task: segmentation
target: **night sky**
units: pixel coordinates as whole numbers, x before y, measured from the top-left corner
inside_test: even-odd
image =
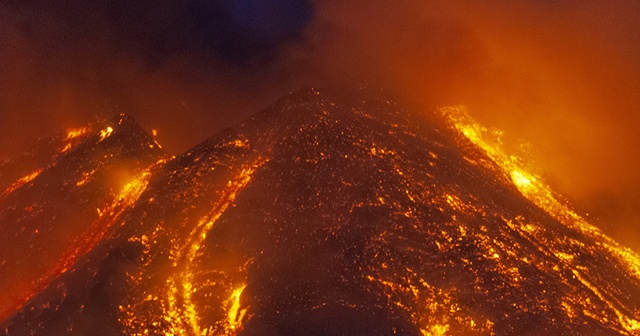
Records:
[[[640,252],[640,154],[640,20],[640,2],[630,0],[587,2],[553,0],[497,1],[395,1],[195,0],[168,2],[151,1],[90,1],[82,0],[36,1],[0,1],[0,155],[6,156],[44,134],[128,113],[146,128],[159,130],[158,141],[176,155],[220,130],[243,120],[279,97],[306,84],[338,88],[370,84],[389,89],[414,109],[426,111],[442,105],[466,105],[470,114],[486,125],[503,129],[505,145],[533,162],[532,166],[560,191],[617,239]]]

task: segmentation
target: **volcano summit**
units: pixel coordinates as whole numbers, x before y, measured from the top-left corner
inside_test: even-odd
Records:
[[[518,170],[510,171],[475,141],[474,135],[435,115],[427,117],[409,114],[377,91],[363,91],[348,97],[335,97],[311,88],[288,95],[247,121],[211,137],[186,153],[171,159],[155,147],[151,138],[129,137],[131,143],[117,148],[140,148],[123,161],[110,154],[114,162],[129,162],[130,176],[142,176],[135,185],[120,182],[115,190],[98,188],[102,207],[108,205],[108,226],[97,226],[74,217],[71,223],[52,221],[15,221],[36,211],[25,204],[42,204],[38,197],[72,197],[81,191],[64,187],[81,183],[48,167],[39,176],[6,190],[1,203],[13,215],[2,217],[2,227],[16,227],[22,231],[84,229],[94,242],[74,256],[72,265],[40,281],[47,286],[3,321],[0,331],[7,335],[531,335],[635,335],[640,333],[640,261],[636,255],[612,241],[552,198],[538,197],[538,181]],[[75,169],[75,177],[107,166],[89,159],[101,148],[100,135],[110,128],[122,134],[139,131],[137,127],[100,126],[84,151],[61,152],[56,162],[95,162]],[[35,242],[22,248],[46,254],[57,244]],[[22,260],[3,249],[2,266]],[[93,203],[79,202],[76,211],[96,211]],[[27,192],[39,185],[46,186],[46,195]],[[8,200],[19,193],[19,207]],[[56,217],[54,207],[47,214]]]

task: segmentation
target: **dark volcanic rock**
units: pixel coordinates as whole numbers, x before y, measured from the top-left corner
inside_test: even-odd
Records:
[[[190,151],[157,168],[135,205],[117,216],[118,225],[68,271],[3,325],[7,334],[68,335],[101,334],[330,335],[630,335],[640,328],[640,269],[634,255],[625,256],[613,242],[575,226],[570,226],[523,197],[507,176],[486,154],[437,118],[411,116],[382,95],[371,92],[336,98],[311,89],[292,94],[245,122],[212,137]]]
[[[126,202],[134,202],[127,193],[134,190],[123,190],[128,183],[150,165],[166,156],[154,141],[128,116],[121,115],[111,120],[87,129],[78,141],[68,142],[69,147],[53,156],[50,163],[32,175],[8,188],[0,197],[0,235],[3,241],[0,247],[0,294],[3,298],[0,303],[0,317],[4,318],[28,299],[46,286],[49,281],[71,267],[77,258],[91,249],[124,207]]]

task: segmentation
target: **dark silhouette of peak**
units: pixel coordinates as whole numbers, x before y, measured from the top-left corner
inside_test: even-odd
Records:
[[[104,334],[270,335],[632,335],[640,329],[640,264],[636,256],[582,223],[566,224],[571,214],[550,213],[525,198],[499,166],[438,117],[409,114],[388,96],[370,88],[346,94],[306,88],[283,98],[246,121],[216,134],[191,150],[149,171],[149,179],[126,211],[114,211],[112,229],[97,240],[92,249],[25,306],[2,324],[7,334],[66,335]],[[119,140],[101,138],[103,129],[89,140],[97,147],[110,143],[118,149]]]

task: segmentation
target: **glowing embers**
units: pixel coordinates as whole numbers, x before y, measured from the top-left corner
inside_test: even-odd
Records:
[[[227,320],[228,328],[230,332],[236,331],[240,327],[247,310],[247,308],[241,309],[240,300],[242,293],[246,287],[246,284],[245,284],[233,290],[232,294],[226,303],[227,309]]]
[[[133,205],[138,199],[147,187],[149,179],[151,175],[150,171],[152,167],[149,167],[123,184],[118,193],[114,197],[114,201],[109,205],[101,209],[100,208],[96,209],[99,216],[102,217],[107,215],[114,218],[127,208]]]
[[[524,223],[524,219],[520,216],[513,221],[504,219],[510,228],[518,231],[547,257],[554,258],[558,262],[539,266],[546,271],[556,273],[568,287],[584,295],[587,303],[570,303],[565,300],[561,305],[563,310],[570,319],[586,316],[625,334],[637,334],[640,329],[640,310],[621,309],[626,305],[615,298],[619,295],[605,283],[603,278],[591,270],[592,265],[587,261],[592,258],[601,258],[612,261],[617,260],[617,267],[636,280],[640,280],[640,257],[630,250],[620,246],[576,213],[545,184],[539,178],[528,172],[523,168],[519,158],[507,155],[503,150],[499,138],[500,132],[492,133],[472,120],[465,112],[458,108],[448,108],[442,110],[450,119],[456,129],[472,142],[483,150],[499,167],[503,175],[510,180],[521,194],[565,226],[586,237],[592,239],[593,243],[587,245],[582,241],[538,225]],[[520,256],[520,259],[528,263],[530,256]],[[566,270],[571,270],[570,277],[566,275]]]
[[[514,183],[520,190],[532,188],[536,188],[534,184],[537,180],[534,176],[518,169],[511,170],[511,178]]]
[[[36,278],[29,279],[25,277],[30,287],[25,291],[24,302],[20,302],[21,306],[30,297],[49,284],[51,280],[58,277],[69,270],[77,261],[82,256],[93,249],[104,237],[107,232],[116,222],[118,216],[134,202],[143,190],[127,190],[127,197],[122,198],[122,192],[114,192],[94,204],[101,207],[97,209],[97,214],[82,218],[80,227],[75,221],[63,222],[52,221],[56,224],[61,223],[67,225],[68,238],[59,238],[55,240],[44,240],[48,243],[56,241],[60,244],[51,244],[50,248],[39,250],[44,252],[37,259],[45,265],[32,267],[38,267],[41,271]],[[142,176],[135,179],[146,178],[146,173],[141,173]]]
[[[146,188],[148,184],[148,179],[151,175],[149,168],[148,169],[140,173],[127,182],[123,184],[118,193],[114,197],[113,203],[101,209],[97,207],[96,211],[101,218],[106,215],[115,216],[120,213],[125,209],[135,203]],[[81,179],[76,185],[81,185],[87,182]],[[90,175],[86,178],[90,179]]]
[[[469,205],[462,202],[462,200],[458,197],[454,195],[449,194],[445,194],[446,202],[453,210],[458,211],[468,212],[468,210],[471,210]]]
[[[149,171],[146,170],[137,176],[132,179],[123,186],[118,196],[118,201],[123,202],[127,204],[133,204],[139,197],[146,188],[148,184],[148,179],[151,175]]]
[[[100,139],[99,142],[103,141],[104,140],[109,137],[113,133],[114,129],[110,126],[107,127],[99,132]]]
[[[369,275],[365,278],[372,283],[382,287],[382,291],[387,298],[388,310],[400,310],[409,314],[414,325],[418,327],[422,335],[446,335],[453,330],[458,334],[493,334],[493,322],[470,311],[458,302],[462,294],[455,288],[443,289],[430,284],[410,268],[390,267],[383,263],[381,273],[396,272],[385,276],[375,276]]]
[[[589,246],[582,242],[570,237],[558,237],[548,233],[545,228],[527,224],[523,218],[519,216],[514,221],[506,220],[510,228],[519,231],[547,257],[556,258],[555,262],[548,263],[534,262],[525,257],[521,257],[521,260],[549,273],[556,273],[564,285],[566,293],[561,303],[561,308],[570,320],[589,318],[618,331],[624,334],[638,332],[640,324],[637,319],[640,312],[624,310],[625,305],[616,298],[617,294],[611,289],[598,271],[593,269],[589,260],[608,251],[599,249],[604,244],[598,243],[594,246]]]
[[[488,130],[475,122],[460,108],[445,108],[440,111],[449,117],[455,128],[464,135],[473,143],[482,149],[501,168],[504,175],[510,179],[523,196],[547,212],[560,222],[590,237],[594,238],[621,261],[633,276],[640,278],[640,257],[631,251],[621,247],[611,239],[603,234],[594,226],[590,224],[573,210],[564,202],[560,201],[558,197],[551,189],[538,178],[522,167],[520,158],[507,155],[502,148],[499,138],[500,132],[494,131],[492,135]]]
[[[440,195],[432,197],[431,202],[433,202],[433,206],[444,213],[452,213],[457,215],[452,215],[452,219],[455,220],[462,216],[468,217],[472,217],[476,215],[487,215],[488,211],[485,206],[479,204],[474,196],[470,195],[459,196],[455,194],[455,191],[445,191]]]
[[[84,137],[89,133],[90,129],[88,126],[83,128],[71,129],[67,131],[66,139],[65,137],[64,141],[64,145],[60,152],[64,153],[68,151]]]
[[[88,126],[83,128],[71,129],[67,131],[67,138],[66,136],[65,140],[72,140],[83,136],[87,134],[89,130]]]
[[[552,199],[555,201],[552,191],[535,176],[523,168],[521,164],[522,159],[516,156],[507,155],[503,149],[503,145],[501,140],[502,132],[495,130],[489,130],[472,120],[462,108],[444,108],[440,111],[449,118],[455,128],[474,144],[482,149],[503,171],[505,175],[518,189],[524,195],[528,198],[536,198],[540,201]],[[472,165],[476,162],[472,160]]]
[[[432,325],[427,328],[421,328],[420,330],[422,335],[425,336],[442,336],[446,335],[448,330],[449,330],[449,326],[447,325],[433,324],[435,325]]]
[[[564,203],[560,202],[552,190],[537,177],[522,167],[521,158],[509,155],[504,151],[500,140],[501,132],[495,131],[492,132],[474,121],[460,108],[445,108],[440,111],[445,115],[448,116],[454,127],[474,144],[482,149],[499,167],[503,175],[510,180],[517,189],[528,199],[568,226],[576,227],[576,220],[581,218],[576,214]],[[578,225],[581,230],[594,232],[598,231],[594,226],[586,225]]]
[[[93,175],[96,171],[95,168],[94,170],[87,172],[82,172],[82,177],[76,182],[76,186],[82,186],[91,181]]]
[[[574,276],[586,287],[602,301],[609,309],[615,313],[615,316],[618,320],[621,328],[620,332],[625,332],[632,333],[632,335],[636,335],[640,330],[640,321],[630,317],[618,309],[619,303],[616,299],[609,297],[608,293],[602,293],[598,288],[588,281],[584,275],[580,271],[573,269],[572,271]],[[595,311],[591,313],[588,312],[595,307],[591,306],[591,307],[585,307],[584,314],[604,324],[609,324],[610,320],[603,311]],[[636,316],[639,312],[635,311]]]
[[[210,335],[223,333],[227,335],[233,335],[240,330],[242,321],[246,316],[246,309],[241,309],[240,297],[246,285],[228,289],[231,293],[229,299],[222,303],[226,312],[226,322],[220,331],[219,324],[215,323],[208,326],[203,326],[194,296],[201,289],[196,279],[198,273],[196,260],[200,251],[204,246],[207,235],[219,219],[234,201],[238,193],[243,190],[250,181],[254,172],[266,161],[258,157],[255,163],[244,168],[232,179],[228,181],[226,190],[214,206],[212,211],[206,216],[193,228],[184,244],[172,246],[170,253],[173,262],[174,272],[167,281],[167,302],[165,318],[169,325],[168,334],[179,334]]]
[[[246,139],[235,139],[233,140],[228,142],[224,145],[231,147],[238,147],[236,148],[248,147],[249,145],[249,141]]]
[[[17,182],[21,184],[25,184],[30,182],[34,180],[42,171],[42,169],[39,169],[19,179]]]
[[[124,334],[131,335],[180,335],[185,333],[172,333],[164,331],[165,321],[172,319],[162,314],[164,304],[163,297],[158,291],[149,291],[144,284],[151,278],[151,275],[145,272],[148,268],[155,260],[152,249],[156,247],[162,237],[167,235],[162,226],[156,226],[152,232],[138,236],[129,237],[128,242],[135,243],[142,245],[142,252],[139,257],[138,262],[142,267],[132,272],[127,272],[127,283],[141,291],[136,298],[132,297],[128,303],[118,306],[120,313],[119,320],[124,328]]]
[[[39,169],[19,179],[7,188],[0,196],[1,197],[5,196],[11,193],[22,186],[33,181],[36,177],[38,177],[43,170],[44,169]]]
[[[392,156],[397,156],[397,152],[393,150],[387,148],[374,146],[370,148],[370,153],[374,156],[380,157],[381,158],[385,156],[385,155]]]

